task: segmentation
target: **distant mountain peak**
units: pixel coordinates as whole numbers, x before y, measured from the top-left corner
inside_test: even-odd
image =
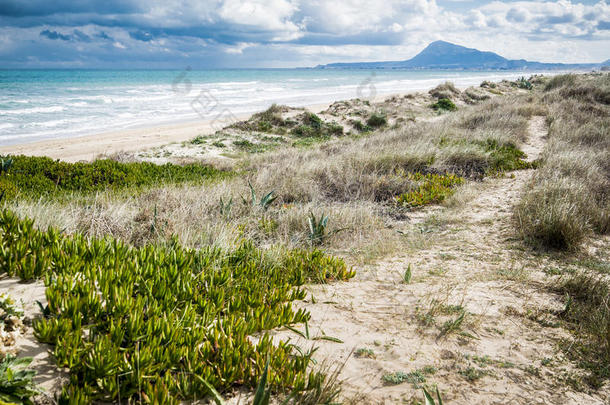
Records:
[[[529,69],[594,68],[597,64],[575,64],[571,65],[530,62],[523,59],[517,60],[509,60],[493,52],[477,50],[441,40],[437,40],[427,45],[422,51],[412,58],[404,61],[382,62],[344,63],[336,63],[322,66],[318,68],[380,68],[403,69],[453,69],[476,70],[504,70]]]

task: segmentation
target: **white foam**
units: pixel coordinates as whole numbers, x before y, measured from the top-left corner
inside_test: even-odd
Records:
[[[25,109],[11,110],[0,110],[0,115],[6,114],[17,115],[34,114],[39,113],[43,113],[60,112],[64,110],[64,107],[60,106],[51,106],[49,107],[38,107]]]

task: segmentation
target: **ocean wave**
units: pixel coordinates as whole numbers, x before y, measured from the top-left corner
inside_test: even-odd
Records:
[[[0,110],[0,115],[6,114],[19,115],[34,114],[39,113],[43,113],[60,112],[64,110],[64,107],[60,106],[51,106],[49,107],[38,107],[25,109],[9,110]]]

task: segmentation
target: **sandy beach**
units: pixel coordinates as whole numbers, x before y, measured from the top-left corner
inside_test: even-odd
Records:
[[[109,155],[121,152],[135,152],[149,149],[172,143],[187,141],[199,135],[209,135],[219,129],[217,123],[212,120],[203,120],[165,125],[161,125],[87,135],[78,137],[54,139],[14,145],[0,146],[0,154],[4,155],[11,154],[15,155],[44,156],[69,162],[90,161],[102,155]],[[313,104],[305,107],[309,110],[316,113],[328,108],[329,104]],[[251,114],[237,114],[233,118],[240,120],[247,119]]]

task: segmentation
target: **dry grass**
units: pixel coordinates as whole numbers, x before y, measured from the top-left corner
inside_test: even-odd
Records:
[[[542,165],[527,188],[515,210],[516,225],[523,237],[537,245],[563,249],[577,249],[590,232],[607,233],[610,229],[610,107],[610,74],[597,75],[568,75],[555,77],[546,84],[542,100],[549,112],[547,120],[550,124],[549,141],[542,155]]]
[[[286,147],[277,151],[251,155],[237,162],[234,167],[241,175],[204,186],[166,186],[134,195],[126,193],[104,192],[92,196],[58,200],[22,201],[12,204],[10,208],[21,215],[30,217],[42,226],[53,224],[69,232],[79,231],[91,236],[112,235],[137,245],[167,239],[173,234],[188,246],[232,245],[242,238],[252,239],[260,245],[304,246],[308,243],[307,217],[309,213],[328,215],[331,237],[325,241],[325,247],[335,253],[345,254],[359,261],[387,255],[405,246],[408,242],[390,226],[397,217],[404,217],[393,201],[397,195],[411,190],[417,185],[405,174],[416,171],[439,173],[451,172],[474,179],[482,177],[492,164],[491,152],[485,145],[491,142],[500,145],[519,145],[526,137],[528,119],[537,112],[535,104],[522,96],[506,96],[485,101],[478,105],[467,107],[430,122],[406,123],[401,127],[377,131],[363,137],[342,137],[306,149]],[[251,205],[248,181],[252,184],[259,198],[272,190],[278,198],[267,211]],[[231,209],[221,210],[220,199],[225,203],[232,201]],[[451,86],[445,84],[442,88],[451,92]]]

